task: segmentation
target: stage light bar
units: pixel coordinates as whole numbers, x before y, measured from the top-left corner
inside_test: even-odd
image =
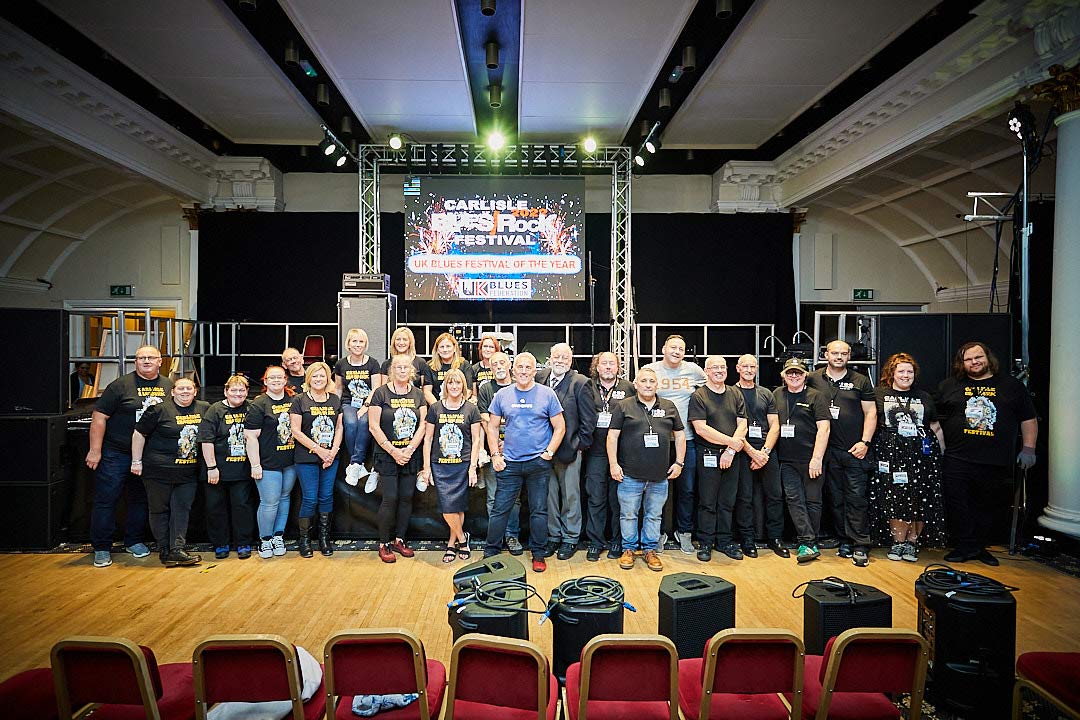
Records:
[[[342,155],[335,161],[337,167],[343,166],[346,160],[351,160],[359,165],[359,160],[357,154],[353,151],[342,141],[324,124],[320,126],[324,134],[324,139],[319,145],[324,155],[328,157],[332,156],[340,150]]]
[[[320,148],[325,156],[332,156],[337,150],[337,146],[327,135],[320,143]]]
[[[341,154],[338,158],[335,163],[335,167],[339,167],[343,166],[348,158],[345,154]]]

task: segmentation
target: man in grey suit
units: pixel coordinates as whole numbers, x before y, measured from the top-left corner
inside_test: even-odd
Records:
[[[563,407],[566,431],[552,464],[552,474],[548,484],[548,534],[547,555],[556,554],[559,560],[568,560],[575,554],[582,527],[580,484],[582,451],[590,446],[597,416],[596,404],[587,377],[572,369],[573,351],[567,343],[559,343],[551,347],[547,368],[537,374],[536,381],[553,389]]]

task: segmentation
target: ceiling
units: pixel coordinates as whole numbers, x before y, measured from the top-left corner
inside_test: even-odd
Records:
[[[716,0],[498,0],[494,16],[481,15],[479,0],[186,0],[182,3],[148,3],[143,0],[29,0],[0,11],[9,20],[219,154],[268,156],[280,170],[332,170],[317,153],[299,151],[320,141],[322,122],[345,140],[382,142],[394,131],[424,142],[477,143],[495,126],[522,143],[575,143],[589,133],[601,143],[639,145],[641,123],[660,123],[658,134],[667,148],[645,172],[712,173],[729,158],[770,160],[833,118],[932,45],[967,22],[974,0],[732,0],[730,18],[718,13]],[[312,65],[315,79],[285,60],[287,44]],[[484,43],[499,44],[497,68],[484,66]],[[696,49],[697,65],[681,70],[686,46]],[[501,87],[502,107],[490,107],[489,87]],[[328,103],[318,102],[317,85],[326,85]],[[661,108],[660,90],[670,93],[669,107]]]

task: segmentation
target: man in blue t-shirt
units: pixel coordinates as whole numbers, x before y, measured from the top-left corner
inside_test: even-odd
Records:
[[[523,485],[527,488],[530,508],[530,532],[529,543],[535,573],[546,571],[545,546],[547,539],[547,486],[555,450],[559,447],[566,430],[562,408],[552,388],[535,383],[536,365],[535,357],[525,351],[515,357],[513,365],[514,384],[498,391],[491,402],[486,430],[489,448],[498,448],[500,427],[505,417],[505,437],[501,452],[491,452],[492,465],[497,474],[497,486],[493,510],[489,518],[488,531],[484,554],[486,558],[500,553],[509,516]]]

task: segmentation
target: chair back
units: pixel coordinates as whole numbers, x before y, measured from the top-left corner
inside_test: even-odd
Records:
[[[603,634],[590,639],[583,648],[580,687],[577,712],[577,718],[586,718],[588,701],[651,702],[669,702],[670,720],[678,720],[678,653],[672,641],[663,635]]]
[[[864,693],[911,693],[909,720],[916,720],[920,717],[928,663],[928,642],[914,630],[895,628],[855,628],[847,630],[828,641],[825,650],[826,661],[821,665],[820,676],[823,691],[816,716],[821,719],[828,717],[828,708],[833,694],[839,692]]]
[[[109,704],[142,706],[145,717],[151,720],[161,720],[156,701],[162,696],[162,685],[155,656],[149,648],[142,647],[125,638],[93,636],[72,636],[59,640],[51,650],[51,663],[59,718],[69,720],[88,705]]]
[[[545,719],[550,698],[550,686],[551,676],[548,662],[539,647],[529,641],[476,633],[462,635],[454,644],[451,657],[450,676],[447,693],[445,720],[453,720],[456,701],[460,700],[522,710],[536,711],[538,720]]]
[[[304,365],[307,365],[316,362],[324,361],[325,357],[325,338],[321,335],[307,335],[304,340],[302,353]]]
[[[416,693],[420,696],[417,703],[420,720],[430,720],[429,699],[427,695],[427,672],[425,651],[419,638],[405,629],[392,628],[388,629],[356,629],[339,632],[328,639],[324,649],[324,679],[329,717],[335,717],[337,698],[344,695]]]
[[[261,634],[214,635],[200,643],[193,652],[193,674],[195,690],[196,719],[205,720],[208,710],[219,702],[258,702],[291,701],[294,720],[304,720],[304,713],[299,661],[295,647],[281,636]]]
[[[764,628],[724,629],[707,640],[702,666],[702,695],[699,713],[700,720],[709,720],[712,700],[713,694],[791,694],[790,717],[794,720],[801,717],[805,650],[802,640],[788,630]]]

